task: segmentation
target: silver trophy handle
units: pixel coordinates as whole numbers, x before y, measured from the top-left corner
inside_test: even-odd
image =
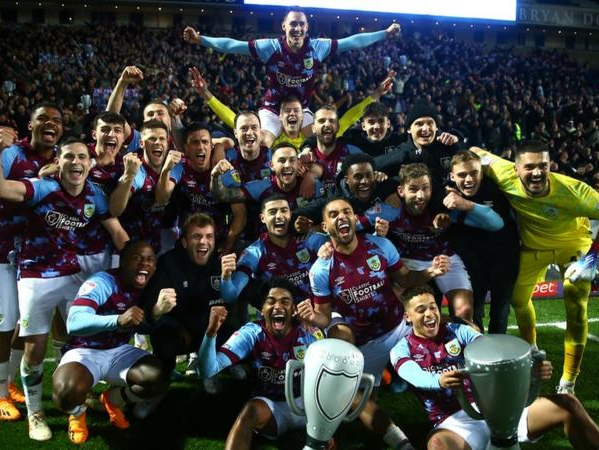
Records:
[[[541,379],[534,375],[534,369],[533,374],[531,378],[531,384],[528,397],[526,404],[528,406],[539,396],[541,384]],[[533,369],[536,363],[543,362],[546,358],[546,352],[542,350],[532,350]]]
[[[293,374],[298,370],[302,370],[302,379],[303,377],[303,372],[304,364],[303,360],[288,360],[287,363],[285,373],[285,395],[287,404],[293,413],[299,416],[305,416],[305,410],[298,406],[295,400],[293,389]],[[303,383],[301,383],[302,387],[302,398],[303,396]]]
[[[484,416],[480,412],[476,411],[468,401],[465,393],[463,383],[460,388],[455,391],[460,405],[463,410],[472,418],[476,420],[483,420]],[[460,369],[461,372],[468,375],[468,371],[465,367],[464,369]]]
[[[373,375],[369,374],[363,373],[361,383],[364,387],[361,400],[354,410],[346,415],[343,419],[343,421],[348,422],[355,420],[361,413],[369,399],[371,395],[372,391],[374,387],[375,379]]]

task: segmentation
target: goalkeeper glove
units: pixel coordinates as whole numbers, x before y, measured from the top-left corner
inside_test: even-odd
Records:
[[[592,281],[595,277],[597,269],[599,247],[599,243],[593,242],[591,248],[587,254],[568,266],[564,275],[565,279],[567,279],[571,282],[584,281]]]

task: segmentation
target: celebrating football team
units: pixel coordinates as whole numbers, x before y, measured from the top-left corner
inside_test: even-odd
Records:
[[[517,437],[522,442],[534,442],[551,429],[561,427],[573,448],[599,450],[599,429],[575,395],[588,335],[587,305],[598,262],[599,237],[591,235],[590,220],[599,220],[599,193],[583,181],[553,172],[550,150],[542,140],[521,140],[512,161],[499,156],[494,148],[467,147],[459,130],[441,130],[440,114],[424,91],[407,112],[404,135],[394,130],[388,118],[389,108],[379,101],[397,80],[393,62],[372,81],[373,93],[341,116],[331,101],[312,111],[318,74],[326,59],[401,37],[400,25],[339,39],[311,38],[307,13],[294,6],[282,17],[280,38],[244,41],[203,35],[192,27],[184,28],[182,45],[193,47],[199,62],[189,67],[189,86],[232,129],[229,135],[211,122],[183,121],[187,106],[179,99],[152,101],[143,107],[142,124],[120,115],[126,88],[152,76],[137,66],[125,66],[105,109],[90,125],[94,143],[67,136],[60,102],[42,101],[31,108],[27,136],[18,136],[9,127],[0,127],[0,421],[28,420],[29,438],[40,442],[52,439],[42,402],[45,356],[49,335],[62,346],[52,381],[52,397],[72,443],[82,444],[88,440],[87,408],[100,382],[108,386],[97,399],[114,428],[125,429],[160,409],[181,359],[188,361],[186,374],[202,378],[205,391],[217,395],[223,388],[218,372],[228,369],[233,383],[252,376],[253,392],[229,429],[225,449],[250,449],[253,433],[275,440],[288,430],[307,427],[305,418],[295,415],[284,402],[285,366],[289,359],[302,359],[309,344],[325,338],[338,338],[356,345],[364,356],[364,372],[374,375],[375,387],[359,417],[370,436],[392,449],[412,450],[411,431],[379,404],[379,388],[391,379],[417,392],[432,423],[425,445],[430,449],[485,449],[491,437],[485,423],[467,418],[455,394],[464,384],[464,349],[487,332],[506,334],[511,305],[521,336],[535,351],[545,344],[537,335],[533,290],[552,264],[562,270],[565,325],[563,367],[556,392],[539,397],[522,414]],[[241,56],[261,67],[266,90],[259,108],[234,112],[213,96],[197,67],[207,51]],[[551,379],[552,365],[547,360],[534,367],[541,379]],[[489,303],[489,322],[485,327],[485,302]]]

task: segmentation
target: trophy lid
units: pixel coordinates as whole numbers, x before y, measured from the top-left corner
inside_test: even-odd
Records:
[[[531,346],[524,340],[515,336],[496,334],[492,334],[479,337],[465,348],[464,352],[464,356],[467,361],[474,364],[488,365],[501,364],[511,361],[530,358],[531,352]]]

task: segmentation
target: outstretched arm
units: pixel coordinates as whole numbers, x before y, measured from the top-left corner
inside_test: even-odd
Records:
[[[363,33],[357,34],[338,40],[338,51],[339,53],[351,50],[358,49],[372,45],[385,39],[399,34],[401,29],[399,24],[393,24],[385,30],[377,31],[379,32]]]
[[[249,43],[246,41],[241,41],[229,38],[201,36],[200,33],[191,27],[186,27],[183,34],[183,39],[188,42],[194,44],[198,44],[215,50],[224,53],[238,54],[245,55],[250,55]]]

